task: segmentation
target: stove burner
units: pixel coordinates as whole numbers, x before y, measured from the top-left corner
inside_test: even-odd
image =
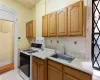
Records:
[[[32,50],[34,51],[30,51],[27,53],[34,53],[39,51],[36,50]]]
[[[28,49],[22,51],[29,53],[33,53],[38,52],[38,50]]]
[[[27,50],[22,50],[25,51],[32,51],[32,49],[25,49]]]

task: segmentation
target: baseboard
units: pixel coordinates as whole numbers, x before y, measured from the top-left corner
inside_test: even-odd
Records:
[[[12,60],[7,60],[9,61],[0,62],[0,66],[2,66],[15,62]]]

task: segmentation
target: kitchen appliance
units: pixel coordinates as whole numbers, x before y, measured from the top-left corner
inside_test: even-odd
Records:
[[[32,58],[31,54],[34,53],[39,52],[37,51],[41,50],[42,44],[37,43],[33,43],[32,42],[31,47],[30,49],[27,49],[20,51],[20,61],[19,70],[21,77],[25,79],[26,80],[31,80],[30,77],[31,71],[30,73],[31,70],[31,66],[33,65],[30,64],[32,60]]]

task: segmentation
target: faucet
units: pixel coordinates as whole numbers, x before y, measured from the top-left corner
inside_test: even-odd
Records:
[[[64,47],[63,45],[64,55],[66,55],[66,50],[65,45]]]

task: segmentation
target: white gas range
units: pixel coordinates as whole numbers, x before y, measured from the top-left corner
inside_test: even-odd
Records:
[[[19,70],[21,77],[25,80],[31,80],[31,75],[30,75],[32,72],[31,73],[32,69],[31,71],[32,67],[31,69],[32,64],[31,60],[32,62],[32,54],[37,52],[41,51],[41,48],[42,44],[32,43],[31,48],[29,49],[27,49],[20,51],[20,60],[19,64],[20,62]]]
[[[32,80],[32,75],[29,75],[33,73],[31,72],[32,70],[32,54],[33,54],[42,50],[43,50],[44,42],[43,38],[37,38],[35,43],[33,43],[31,44],[31,48],[29,49],[21,50],[20,53],[20,58],[19,62],[20,66],[19,64],[19,70],[21,77],[25,80]]]

